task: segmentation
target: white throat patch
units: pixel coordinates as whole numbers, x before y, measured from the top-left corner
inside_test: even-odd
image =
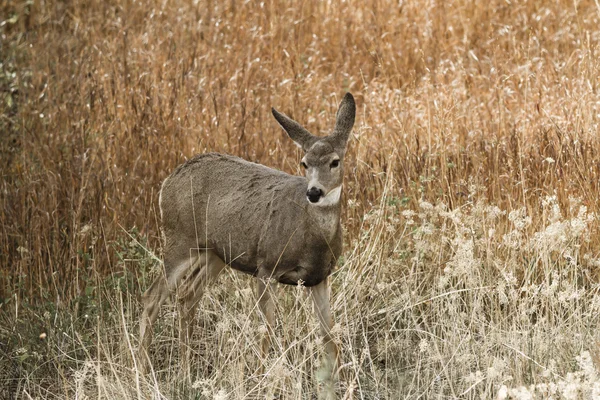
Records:
[[[317,203],[313,203],[313,205],[320,206],[326,206],[335,205],[339,202],[341,195],[342,184],[332,190],[320,199]]]

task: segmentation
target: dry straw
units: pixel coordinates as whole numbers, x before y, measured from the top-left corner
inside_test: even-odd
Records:
[[[268,111],[274,105],[319,135],[331,126],[341,94],[350,90],[358,100],[357,122],[346,160],[344,225],[347,241],[338,271],[332,277],[334,315],[344,364],[336,394],[341,398],[593,398],[598,396],[599,237],[598,232],[600,81],[600,7],[595,1],[418,1],[272,2],[210,1],[77,1],[0,2],[0,306],[0,396],[13,394],[20,398],[312,398],[319,390],[321,345],[303,289],[277,288],[278,336],[268,360],[258,359],[260,327],[252,310],[255,302],[246,277],[226,272],[203,300],[191,351],[195,359],[188,372],[178,369],[177,316],[173,308],[163,310],[154,351],[155,369],[150,375],[138,374],[130,349],[137,344],[138,296],[156,275],[161,255],[156,195],[162,180],[180,163],[196,153],[212,150],[230,153],[296,174],[301,154],[283,135]],[[255,375],[262,363],[270,374]]]

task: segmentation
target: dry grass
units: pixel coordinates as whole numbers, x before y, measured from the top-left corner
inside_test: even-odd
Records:
[[[358,99],[357,123],[347,159],[344,220],[347,250],[332,280],[337,333],[345,365],[337,395],[344,398],[548,398],[590,398],[600,395],[598,334],[600,261],[598,219],[600,84],[600,5],[594,1],[512,2],[504,1],[402,2],[380,1],[350,2],[76,1],[0,1],[0,169],[0,362],[1,396],[40,398],[311,398],[319,389],[318,345],[316,326],[301,289],[278,288],[279,337],[268,360],[258,360],[256,338],[260,333],[249,278],[226,272],[202,302],[191,371],[179,370],[175,311],[164,310],[154,347],[155,374],[138,375],[131,352],[137,341],[138,297],[160,266],[159,224],[156,209],[158,186],[174,167],[195,153],[213,150],[230,153],[296,174],[300,155],[271,118],[269,108],[275,105],[320,135],[330,129],[339,100],[347,89]],[[256,376],[259,363],[265,363],[269,375]]]

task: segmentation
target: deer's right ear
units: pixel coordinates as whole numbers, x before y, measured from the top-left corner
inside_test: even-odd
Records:
[[[282,128],[283,128],[291,139],[305,151],[307,151],[311,146],[318,138],[314,136],[298,123],[287,116],[277,111],[276,109],[272,108],[273,115]]]

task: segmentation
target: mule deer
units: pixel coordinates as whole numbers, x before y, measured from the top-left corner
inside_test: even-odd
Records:
[[[340,103],[333,132],[327,137],[315,137],[298,123],[272,108],[275,119],[305,154],[301,162],[307,177],[294,176],[232,156],[213,153],[198,155],[177,168],[163,183],[159,199],[164,238],[164,272],[143,295],[144,308],[140,325],[140,353],[144,364],[147,357],[146,350],[152,339],[152,324],[156,319],[161,305],[172,291],[178,288],[182,307],[180,315],[182,340],[187,343],[192,333],[192,322],[197,304],[207,284],[215,279],[226,265],[257,277],[258,305],[267,322],[267,332],[271,333],[274,322],[273,304],[268,287],[272,280],[291,285],[303,284],[310,289],[316,315],[319,321],[326,349],[326,361],[331,375],[336,373],[338,362],[338,350],[331,335],[333,321],[330,309],[327,280],[342,250],[342,233],[340,221],[343,163],[347,142],[355,120],[355,103],[352,95],[348,92]],[[263,355],[269,349],[268,333],[262,340]]]

